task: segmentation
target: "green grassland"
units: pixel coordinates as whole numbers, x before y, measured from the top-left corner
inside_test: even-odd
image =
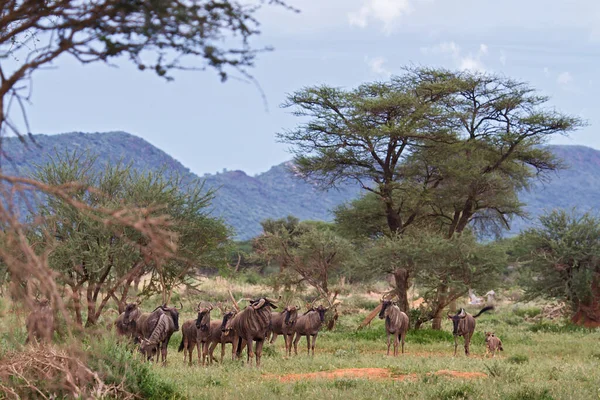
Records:
[[[445,322],[443,331],[422,330],[408,333],[405,354],[396,358],[386,356],[385,334],[383,322],[376,318],[369,327],[357,332],[356,327],[365,314],[357,313],[342,316],[334,332],[320,332],[314,358],[307,355],[305,338],[299,344],[299,355],[285,358],[283,338],[279,337],[274,345],[265,345],[261,369],[248,368],[243,361],[231,361],[229,345],[226,350],[226,359],[223,365],[199,366],[196,361],[192,368],[184,364],[182,353],[175,352],[181,337],[179,331],[171,339],[167,367],[153,366],[159,375],[172,382],[186,395],[194,399],[266,399],[280,397],[299,399],[313,398],[326,399],[385,399],[389,398],[434,399],[488,398],[493,399],[583,399],[600,397],[600,350],[599,345],[600,331],[583,329],[552,323],[529,323],[506,306],[494,313],[480,317],[472,343],[472,355],[467,359],[460,341],[458,357],[453,357],[454,343],[449,322]],[[297,380],[281,381],[280,376],[343,369],[349,368],[384,368],[390,372],[391,379],[372,379],[347,377],[301,378]],[[483,332],[491,329],[502,339],[505,351],[493,359],[485,357]],[[435,374],[442,370],[486,374],[481,377],[467,378]]]
[[[183,353],[177,352],[182,332],[176,332],[170,340],[167,366],[151,363],[150,370],[157,382],[177,390],[184,399],[265,399],[278,398],[301,399],[480,399],[600,399],[600,331],[571,326],[562,321],[531,320],[540,311],[537,307],[502,303],[495,311],[479,316],[471,347],[471,357],[465,357],[461,338],[457,357],[453,357],[454,342],[449,321],[444,321],[442,332],[425,329],[408,332],[405,354],[395,357],[386,356],[386,338],[383,321],[377,318],[367,327],[359,331],[355,329],[376,302],[369,298],[354,295],[341,309],[342,314],[334,331],[323,331],[319,334],[314,358],[306,355],[306,339],[299,343],[299,355],[286,358],[282,336],[273,344],[264,345],[261,369],[245,366],[245,352],[242,361],[231,361],[231,347],[227,344],[225,363],[201,367],[194,352],[194,365],[190,367],[183,360]],[[0,350],[4,351],[24,340],[23,317],[11,315],[5,302],[0,318]],[[503,340],[504,351],[493,359],[485,357],[484,332],[490,330]],[[383,368],[389,377],[335,376],[331,372],[342,369],[362,369]],[[200,299],[181,295],[185,307],[180,317],[180,324],[194,317],[192,304]],[[236,292],[264,291],[263,287],[246,285],[234,288]],[[208,283],[214,290],[207,299],[223,296],[214,283]],[[331,375],[304,377],[300,374],[327,372]],[[215,308],[211,318],[219,319],[220,312]],[[153,398],[168,398],[155,391]],[[214,354],[219,357],[220,351],[218,346]],[[107,316],[106,323],[115,316]],[[467,308],[472,313],[478,308]]]

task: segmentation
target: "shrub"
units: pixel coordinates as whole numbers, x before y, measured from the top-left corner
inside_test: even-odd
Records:
[[[516,354],[507,358],[507,361],[514,364],[523,364],[529,361],[529,357],[526,355],[520,354]]]
[[[457,386],[453,386],[445,387],[437,392],[433,398],[443,400],[449,400],[470,399],[474,391],[472,386],[468,384],[464,383]]]
[[[451,332],[446,331],[442,330],[424,329],[417,330],[411,330],[407,335],[406,341],[409,343],[426,344],[437,342],[444,342],[453,340],[453,336]]]
[[[537,389],[529,387],[524,387],[513,393],[505,397],[508,400],[554,400],[554,398],[549,394],[549,390],[544,388],[545,389]]]

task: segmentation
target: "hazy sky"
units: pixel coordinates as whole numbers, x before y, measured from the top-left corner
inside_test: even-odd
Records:
[[[276,51],[259,56],[253,73],[266,93],[268,107],[266,111],[259,92],[253,85],[233,79],[223,85],[212,71],[178,73],[174,82],[167,83],[150,73],[142,73],[125,64],[119,69],[99,65],[81,66],[67,56],[56,62],[56,69],[37,72],[34,76],[33,104],[29,111],[32,132],[39,133],[125,131],[141,137],[162,149],[199,174],[227,169],[241,169],[250,174],[263,172],[273,165],[292,158],[284,145],[275,142],[275,133],[295,125],[297,120],[279,106],[287,94],[307,85],[322,84],[351,87],[370,80],[383,79],[410,64],[491,71],[529,82],[543,93],[551,96],[551,104],[562,111],[579,115],[588,120],[590,126],[556,142],[591,146],[600,149],[600,138],[596,133],[600,120],[600,79],[597,75],[600,64],[600,0],[508,0],[500,1],[464,0],[288,0],[303,12],[297,14],[277,8],[267,8],[259,14],[263,33],[255,46],[272,44]]]

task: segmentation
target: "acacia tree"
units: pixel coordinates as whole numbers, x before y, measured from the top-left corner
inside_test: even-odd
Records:
[[[130,1],[116,0],[82,1],[60,0],[7,0],[0,3],[0,132],[10,131],[22,135],[15,122],[8,118],[11,105],[23,108],[23,101],[28,99],[30,88],[29,81],[33,72],[67,53],[83,64],[99,62],[110,63],[119,57],[126,58],[141,70],[152,70],[159,76],[171,79],[170,70],[203,70],[211,68],[217,71],[222,80],[226,79],[230,70],[236,70],[248,77],[247,68],[253,66],[257,53],[270,48],[252,48],[249,40],[260,33],[255,15],[263,3],[287,7],[282,0],[262,0],[245,3],[229,0],[192,0],[183,2],[175,0],[140,0]]]
[[[536,228],[530,228],[519,236],[515,241],[516,253],[521,263],[521,268],[526,274],[526,296],[531,299],[538,297],[565,301],[572,310],[571,319],[573,323],[594,327],[600,326],[600,218],[589,213],[579,214],[574,211],[569,213],[564,210],[556,210],[539,218],[540,226]]]
[[[161,173],[137,173],[126,165],[107,165],[102,171],[94,158],[75,153],[67,154],[52,159],[50,163],[39,168],[35,174],[36,178],[43,183],[56,186],[75,181],[95,187],[94,191],[81,190],[71,194],[79,201],[92,207],[116,211],[127,205],[134,205],[153,209],[153,214],[168,216],[171,222],[171,241],[177,247],[172,257],[158,262],[144,255],[141,249],[149,243],[143,234],[129,226],[109,226],[85,214],[64,200],[50,197],[40,208],[39,214],[44,220],[31,235],[32,245],[42,252],[46,248],[52,248],[48,261],[51,268],[58,273],[57,280],[70,288],[70,294],[76,322],[83,325],[82,302],[86,307],[86,326],[95,325],[110,300],[115,299],[122,309],[126,301],[132,282],[144,274],[151,274],[153,285],[147,290],[162,293],[164,302],[168,302],[173,287],[184,280],[199,267],[225,264],[228,230],[221,221],[208,216],[206,212],[213,197],[213,192],[205,193],[199,183],[192,184],[187,190],[181,188],[176,177],[166,177]]]
[[[275,260],[287,269],[292,271],[301,277],[301,281],[305,281],[310,285],[333,307],[335,295],[331,290],[331,281],[341,270],[343,266],[354,258],[354,252],[351,243],[338,235],[331,229],[308,223],[299,223],[295,230],[291,231],[282,226],[274,232],[267,231],[255,238],[254,245],[256,254],[261,260],[268,261]]]
[[[383,209],[387,224],[385,235],[403,234],[410,226],[432,220],[441,225],[449,239],[477,221],[488,227],[500,221],[502,227],[507,227],[510,216],[519,215],[521,205],[516,199],[516,192],[526,187],[535,174],[554,170],[560,166],[551,153],[538,146],[555,134],[566,134],[583,124],[579,119],[543,107],[549,98],[537,95],[527,84],[491,74],[417,68],[406,70],[405,74],[383,83],[364,84],[353,90],[345,90],[322,86],[303,89],[289,96],[283,107],[293,107],[295,115],[309,119],[295,129],[279,134],[279,139],[293,146],[296,167],[304,178],[314,180],[326,189],[344,181],[353,180],[380,199],[376,215]],[[405,310],[408,305],[406,291],[411,268],[395,268],[394,274],[401,304]]]

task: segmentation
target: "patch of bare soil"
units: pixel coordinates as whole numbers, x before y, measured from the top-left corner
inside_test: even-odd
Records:
[[[438,376],[444,376],[456,378],[468,379],[483,378],[487,378],[487,374],[480,372],[468,372],[449,370],[440,370],[434,373],[434,374]]]
[[[388,369],[382,368],[351,368],[347,369],[340,369],[328,371],[322,371],[309,373],[295,374],[290,374],[281,376],[273,375],[267,375],[264,377],[275,378],[282,382],[288,382],[311,379],[327,379],[350,378],[357,378],[377,380],[393,380],[400,381],[417,378],[417,374],[396,375],[391,373]]]

